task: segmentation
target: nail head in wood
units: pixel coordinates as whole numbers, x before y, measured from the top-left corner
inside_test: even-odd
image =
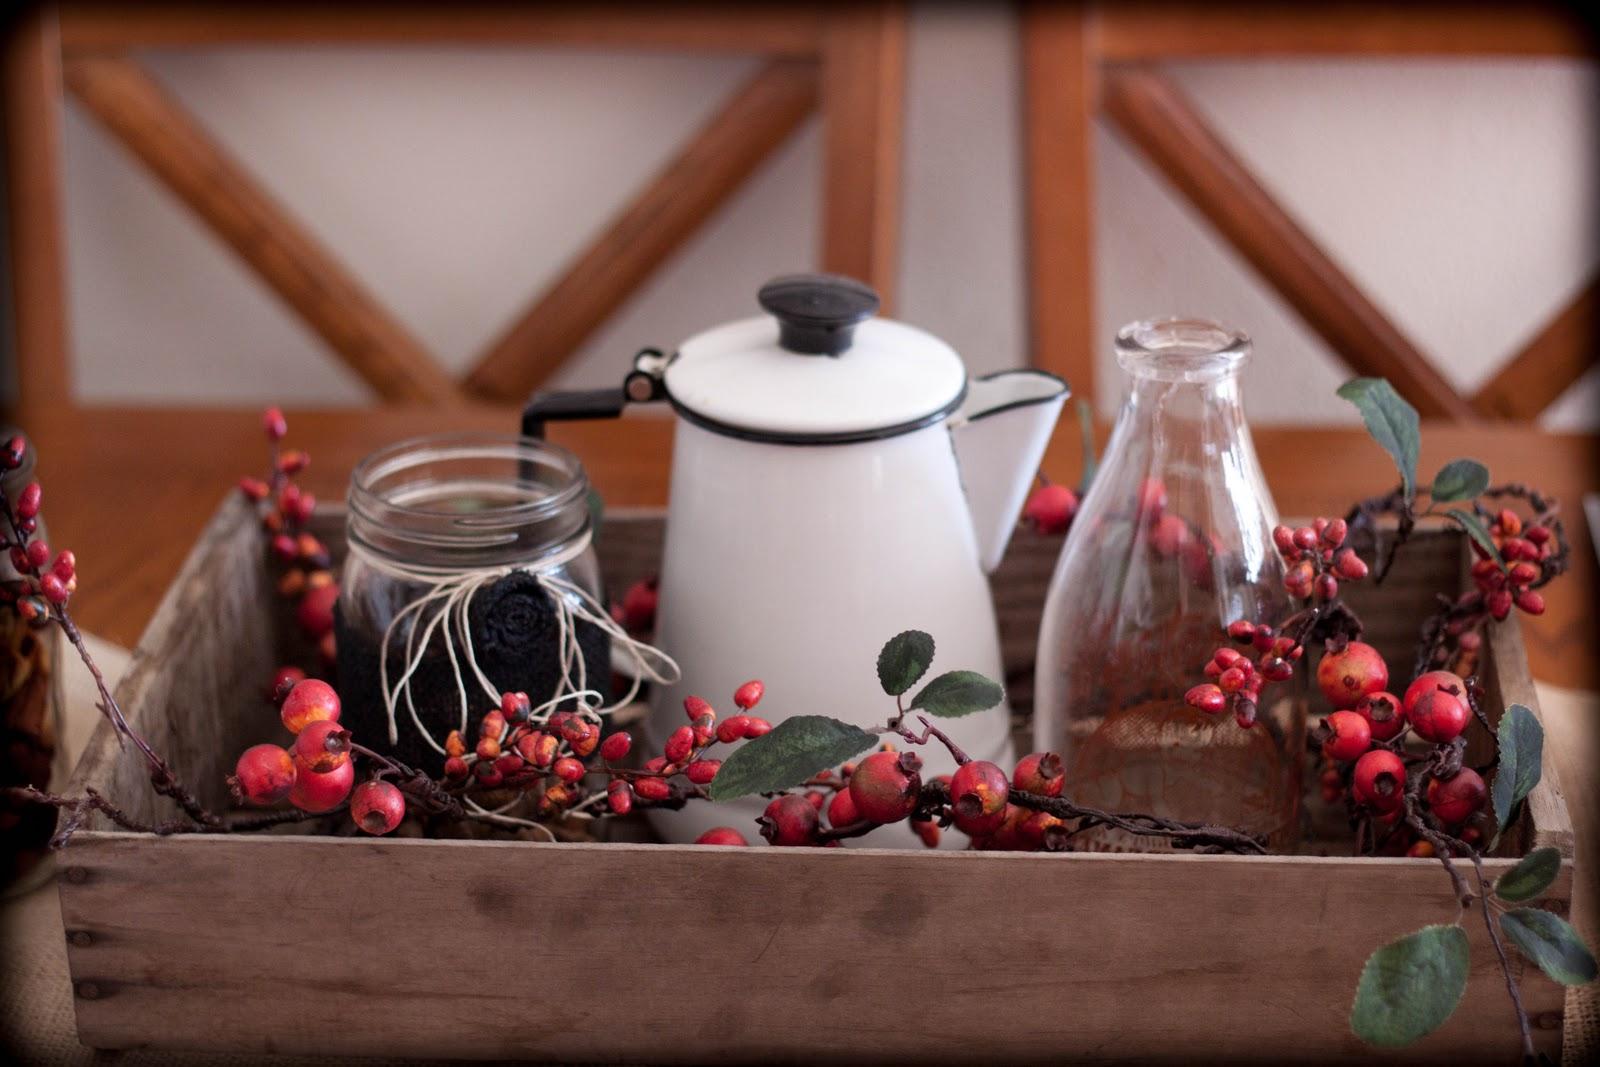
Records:
[[[77,989],[78,996],[84,999],[91,1000],[99,999],[102,995],[102,989],[97,983],[90,981],[78,982]]]
[[[76,930],[68,933],[68,939],[71,944],[77,947],[89,947],[93,942],[93,937],[89,932],[82,930]]]
[[[88,880],[88,873],[85,868],[76,866],[65,869],[64,876],[69,883],[76,884],[82,884]]]

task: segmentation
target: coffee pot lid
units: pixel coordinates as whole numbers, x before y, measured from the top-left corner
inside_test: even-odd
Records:
[[[940,421],[957,407],[966,393],[966,370],[956,351],[926,331],[892,320],[874,317],[881,301],[866,284],[839,275],[803,274],[777,277],[762,287],[757,298],[767,314],[714,327],[683,342],[665,370],[665,390],[677,410],[693,423],[734,436],[785,443],[838,443],[892,436]]]

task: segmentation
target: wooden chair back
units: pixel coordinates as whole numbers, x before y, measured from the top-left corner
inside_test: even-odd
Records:
[[[38,9],[13,30],[4,53],[8,206],[20,402],[25,408],[73,403],[61,227],[60,110],[66,91],[171,190],[386,403],[520,402],[540,385],[817,109],[824,120],[821,266],[867,280],[887,299],[895,292],[906,17],[896,1],[886,1],[835,6],[578,4],[546,5],[164,5],[66,4]],[[444,44],[578,45],[760,54],[766,61],[479,358],[459,381],[445,370],[414,335],[139,64],[133,50],[251,44]]]
[[[1023,15],[1030,276],[1030,322],[1035,363],[1069,379],[1080,396],[1094,396],[1095,356],[1105,325],[1093,323],[1093,121],[1100,115],[1111,121],[1356,374],[1386,376],[1425,418],[1534,420],[1596,362],[1597,284],[1595,278],[1472,396],[1462,394],[1290,215],[1212,128],[1160,64],[1172,60],[1345,55],[1402,57],[1428,55],[1541,56],[1594,55],[1593,41],[1575,13],[1532,5],[1316,5],[1111,3],[1072,5],[1038,2],[1027,5]]]

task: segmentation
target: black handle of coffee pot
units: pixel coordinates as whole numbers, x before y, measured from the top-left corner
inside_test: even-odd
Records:
[[[547,422],[617,418],[629,404],[646,403],[662,399],[665,393],[657,366],[665,359],[659,349],[643,349],[635,358],[635,368],[629,373],[620,387],[588,390],[562,390],[541,392],[535,395],[523,409],[521,432],[525,437],[544,438]]]

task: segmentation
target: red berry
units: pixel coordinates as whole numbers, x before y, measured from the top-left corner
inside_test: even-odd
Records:
[[[491,737],[481,737],[476,744],[474,752],[480,761],[491,761],[497,759],[502,752],[502,748],[497,738]]]
[[[309,590],[301,599],[297,608],[296,616],[299,626],[308,636],[318,639],[334,630],[334,606],[340,591],[335,583]]]
[[[298,772],[289,800],[296,808],[309,813],[321,813],[331,810],[343,802],[349,794],[354,783],[355,767],[353,762],[347,761],[328,773],[311,773],[302,769]]]
[[[658,605],[658,584],[655,576],[635,582],[626,589],[621,606],[621,624],[630,631],[647,631],[653,627]]]
[[[633,780],[633,790],[640,799],[651,801],[665,801],[671,796],[671,786],[666,779],[659,777],[641,777]]]
[[[1247,676],[1240,667],[1236,666],[1225,669],[1218,679],[1218,685],[1223,692],[1229,693],[1236,692],[1244,686]]]
[[[746,729],[750,721],[750,717],[742,715],[734,715],[720,722],[716,729],[717,740],[723,743],[729,743],[744,738]]]
[[[472,770],[479,783],[486,788],[494,788],[500,786],[504,777],[494,761],[481,761],[473,765]]]
[[[764,684],[758,680],[751,680],[740,686],[734,693],[734,702],[741,710],[748,711],[759,703],[764,694]]]
[[[1357,704],[1355,710],[1367,721],[1373,741],[1387,741],[1398,735],[1405,726],[1405,719],[1399,699],[1386,691],[1365,695]]]
[[[49,561],[51,556],[50,549],[47,543],[41,540],[35,540],[26,545],[26,558],[30,567],[36,569],[45,567]]]
[[[15,515],[20,519],[31,519],[36,517],[39,511],[42,497],[42,488],[39,482],[33,480],[19,493],[15,509]]]
[[[70,581],[76,574],[75,554],[70,550],[62,550],[57,556],[50,570],[64,581]]]
[[[280,472],[290,475],[295,474],[307,468],[310,462],[308,454],[303,451],[291,450],[281,454],[277,466]]]
[[[1335,556],[1332,563],[1334,571],[1339,577],[1349,580],[1358,580],[1366,577],[1369,571],[1367,564],[1351,549],[1343,548]]]
[[[1485,602],[1492,617],[1497,621],[1503,621],[1509,615],[1513,602],[1513,598],[1510,592],[1502,589],[1490,593],[1485,597]]]
[[[1364,754],[1356,761],[1351,784],[1352,793],[1357,801],[1381,812],[1396,812],[1404,804],[1405,770],[1404,763],[1398,755],[1385,749],[1373,749]]]
[[[1471,715],[1470,709],[1462,698],[1441,690],[1423,693],[1416,702],[1408,716],[1412,729],[1422,739],[1438,744],[1447,743],[1459,736],[1466,727]]]
[[[1290,556],[1297,552],[1294,537],[1294,530],[1281,524],[1273,528],[1272,535],[1275,544],[1281,555]]]
[[[1409,716],[1422,696],[1426,693],[1440,690],[1459,696],[1465,695],[1465,682],[1460,676],[1452,672],[1443,670],[1428,671],[1417,677],[1406,689],[1402,703],[1404,712]]]
[[[506,717],[497,708],[487,713],[480,724],[480,737],[492,737],[500,741],[506,729]]]
[[[1341,650],[1326,652],[1317,668],[1317,681],[1322,692],[1335,709],[1350,709],[1366,694],[1385,690],[1388,683],[1388,669],[1380,654],[1371,645],[1352,640]]]
[[[444,762],[444,773],[447,778],[454,780],[459,780],[465,778],[469,772],[469,765],[461,756],[451,756]]]
[[[1533,544],[1541,546],[1550,541],[1553,536],[1551,529],[1541,524],[1536,524],[1526,527],[1523,536]]]
[[[1291,596],[1302,599],[1311,596],[1315,574],[1315,570],[1311,563],[1305,560],[1301,560],[1290,567],[1284,578],[1284,588]]]
[[[326,720],[337,721],[340,716],[341,707],[338,695],[330,685],[318,679],[306,679],[296,682],[283,700],[279,715],[285,727],[292,733],[297,734],[312,722]]]
[[[616,815],[626,815],[632,810],[633,802],[633,791],[627,782],[622,779],[614,779],[607,785],[607,800],[610,810]]]
[[[301,770],[324,775],[350,761],[350,732],[344,729],[334,720],[324,719],[307,724],[297,735],[292,750],[294,760]]]
[[[1136,514],[1145,521],[1153,523],[1161,517],[1167,504],[1167,489],[1159,478],[1150,477],[1143,480],[1140,485],[1136,502]]]
[[[756,717],[749,717],[744,729],[744,737],[748,739],[758,738],[770,732],[772,728],[771,724],[767,720]]]
[[[69,597],[66,585],[59,577],[52,573],[47,573],[40,580],[40,590],[46,599],[56,604],[65,603]]]
[[[1412,843],[1406,852],[1406,856],[1414,858],[1432,858],[1435,854],[1435,850],[1432,844],[1424,839]]]
[[[1278,682],[1287,680],[1293,676],[1294,666],[1287,660],[1275,655],[1263,656],[1259,664],[1259,672],[1267,681]]]
[[[691,725],[695,748],[702,748],[713,742],[716,736],[714,712],[707,711],[696,718]]]
[[[600,729],[596,723],[574,715],[565,720],[560,727],[561,736],[576,755],[582,758],[588,758],[599,745]]]
[[[574,783],[582,779],[586,772],[584,765],[580,760],[572,757],[562,757],[554,762],[552,770],[557,777],[566,783]]]
[[[693,783],[697,785],[709,785],[716,775],[721,765],[722,760],[706,759],[692,761],[685,770],[686,777]]]
[[[1354,711],[1335,711],[1324,720],[1324,726],[1331,732],[1321,748],[1324,756],[1331,760],[1342,761],[1354,760],[1370,749],[1372,737],[1370,724],[1362,715]]]
[[[683,705],[686,717],[692,722],[702,715],[709,713],[714,716],[714,710],[710,704],[701,697],[691,695],[685,698]]]
[[[1226,707],[1227,699],[1221,688],[1216,685],[1207,683],[1192,687],[1185,695],[1185,700],[1188,705],[1209,714],[1220,714]]]
[[[1181,552],[1190,539],[1190,531],[1188,525],[1179,516],[1168,513],[1163,515],[1152,524],[1149,539],[1150,546],[1163,558],[1172,558]]]
[[[620,731],[610,735],[601,743],[600,752],[602,759],[608,762],[618,762],[626,758],[631,749],[632,743],[631,735],[625,731]]]
[[[1227,630],[1228,635],[1236,641],[1247,642],[1252,641],[1256,634],[1256,626],[1246,619],[1239,619],[1228,625]]]
[[[1537,591],[1525,589],[1515,595],[1515,602],[1517,607],[1528,614],[1537,616],[1542,614],[1545,609],[1545,601],[1541,594]],[[48,590],[45,591],[48,597]]]
[[[912,753],[876,752],[860,761],[850,779],[849,789],[860,817],[875,823],[891,823],[906,818],[916,808],[921,786],[920,772],[921,760]]]
[[[27,449],[26,439],[21,435],[14,435],[6,444],[3,453],[0,453],[0,468],[10,470],[17,469],[21,464]]]
[[[1312,527],[1298,527],[1293,534],[1293,542],[1296,548],[1305,551],[1316,547],[1319,539],[1317,531]]]
[[[669,763],[678,764],[686,760],[694,749],[694,733],[691,727],[686,726],[677,728],[669,738],[664,749],[664,753]]]
[[[848,787],[835,792],[827,807],[828,824],[835,829],[853,825],[862,820]]]
[[[730,827],[723,826],[710,829],[705,832],[696,839],[694,843],[698,845],[740,847],[748,846],[749,842],[740,832]]]
[[[1076,493],[1066,486],[1052,483],[1039,486],[1031,492],[1023,509],[1023,520],[1037,532],[1044,535],[1055,535],[1065,533],[1069,528],[1079,506],[1079,499]]]
[[[288,797],[294,785],[297,774],[295,763],[287,750],[277,745],[261,744],[247,749],[239,758],[236,764],[234,775],[227,780],[236,800],[256,805],[272,805]]]
[[[263,430],[269,441],[279,441],[287,434],[286,418],[280,408],[273,406],[264,410],[262,417]]]
[[[1238,666],[1246,661],[1246,657],[1234,649],[1223,647],[1217,649],[1212,659],[1224,669]]]
[[[519,691],[501,693],[500,711],[505,721],[512,722],[520,722],[526,719],[531,709],[531,700],[527,693]]]
[[[1060,756],[1052,752],[1029,754],[1019,761],[1012,776],[1012,786],[1021,791],[1049,797],[1061,796],[1065,782],[1063,763]]]
[[[1520,561],[1511,565],[1507,573],[1507,577],[1510,583],[1515,586],[1526,586],[1539,579],[1542,570],[1535,564],[1527,561]]]
[[[1427,801],[1431,811],[1440,821],[1448,825],[1455,825],[1463,822],[1482,808],[1487,795],[1487,789],[1481,776],[1469,768],[1462,767],[1453,777],[1443,780],[1436,778],[1430,780],[1426,793]]]
[[[913,829],[927,848],[937,848],[939,844],[941,833],[940,827],[932,820],[913,820],[910,824]]]
[[[551,767],[562,740],[558,735],[542,732],[536,732],[529,736],[533,738],[533,742],[526,750],[519,744],[519,753],[537,768],[544,769]]]
[[[399,825],[406,813],[405,799],[400,789],[387,781],[368,781],[355,788],[350,797],[351,818],[361,830],[369,834],[378,835],[389,833]]]
[[[1337,579],[1331,574],[1324,573],[1317,576],[1314,582],[1314,592],[1318,599],[1325,601],[1330,601],[1337,597],[1339,588]]]
[[[806,797],[794,794],[786,794],[771,801],[758,821],[762,835],[771,844],[777,846],[801,846],[815,843],[819,826],[818,811]]]
[[[961,765],[953,775],[949,786],[953,821],[957,828],[973,837],[980,837],[992,832],[1005,820],[1010,784],[1003,770],[992,762],[974,760]]]
[[[1335,519],[1326,523],[1320,531],[1321,540],[1325,546],[1332,548],[1337,548],[1343,544],[1346,539],[1348,531],[1348,526],[1344,519]]]

